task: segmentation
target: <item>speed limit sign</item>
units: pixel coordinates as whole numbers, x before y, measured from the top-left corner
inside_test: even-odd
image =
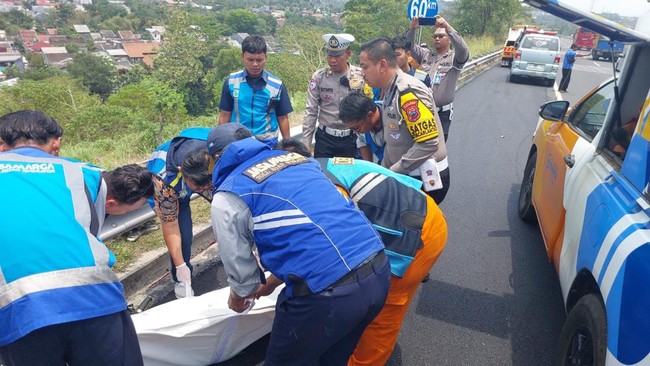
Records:
[[[415,17],[420,18],[420,25],[431,25],[435,24],[435,17],[438,12],[438,5],[436,0],[410,0],[407,7],[407,11],[408,19],[411,20]]]

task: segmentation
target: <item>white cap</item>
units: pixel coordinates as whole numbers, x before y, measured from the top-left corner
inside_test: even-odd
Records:
[[[326,43],[325,48],[328,55],[334,56],[338,56],[343,54],[349,47],[350,43],[354,41],[355,37],[349,34],[341,33],[343,34],[324,34],[322,37]]]

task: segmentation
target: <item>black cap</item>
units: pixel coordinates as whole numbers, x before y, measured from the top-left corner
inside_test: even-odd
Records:
[[[215,154],[221,151],[231,143],[239,140],[243,137],[249,137],[253,135],[246,127],[239,123],[231,122],[214,127],[210,132],[207,139],[207,143],[209,154],[213,156]],[[239,131],[243,129],[244,131]]]

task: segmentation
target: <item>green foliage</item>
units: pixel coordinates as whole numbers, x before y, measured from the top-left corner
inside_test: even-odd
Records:
[[[74,54],[79,53],[80,49],[79,45],[75,43],[69,43],[65,45],[66,51],[70,54]]]
[[[80,53],[75,55],[73,61],[67,65],[66,69],[71,76],[82,80],[82,84],[89,89],[91,93],[99,95],[105,100],[114,88],[114,76],[116,73],[114,64],[109,60],[105,58],[86,53]]]
[[[111,139],[134,132],[145,131],[146,122],[141,114],[124,107],[103,104],[99,104],[80,111],[73,117],[67,125],[68,129],[75,133],[70,133],[66,132],[66,138],[76,142],[83,141],[93,141],[97,139]],[[149,129],[150,135],[148,140],[153,142],[153,130]]]
[[[229,33],[244,33],[264,35],[271,34],[275,31],[275,19],[269,19],[263,16],[259,16],[246,9],[236,9],[226,13],[225,18],[225,22],[228,28]]]
[[[384,36],[392,38],[407,31],[409,25],[409,21],[406,15],[406,5],[407,1],[399,0],[351,0],[344,6],[345,12],[343,18],[346,32],[354,35],[358,41],[352,44],[353,50],[358,48],[361,43],[372,39],[379,36]]]
[[[16,26],[22,29],[31,29],[34,25],[34,19],[20,11],[12,9],[8,12],[4,13],[0,13],[0,29],[5,29],[10,26]]]
[[[489,35],[496,37],[503,37],[507,32],[507,28],[521,20],[524,16],[520,2],[517,0],[456,0],[458,12],[453,19],[453,25],[461,34],[478,36]]]
[[[101,104],[100,98],[88,94],[87,90],[83,88],[78,81],[66,76],[58,76],[39,81],[21,79],[17,85],[0,89],[0,100],[4,101],[0,105],[0,115],[24,109],[40,110],[54,117],[64,128],[68,137],[77,135],[77,131],[69,128],[71,122],[81,111]]]
[[[13,65],[12,66],[5,68],[3,71],[7,79],[12,79],[20,76],[20,71],[17,66]]]
[[[98,18],[102,21],[115,17],[121,17],[125,18],[128,14],[125,8],[119,5],[115,4],[111,4],[106,0],[94,0],[92,4],[88,4],[84,5],[85,10],[87,11],[90,16]]]

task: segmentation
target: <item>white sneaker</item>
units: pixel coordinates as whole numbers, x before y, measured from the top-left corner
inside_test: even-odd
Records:
[[[176,298],[178,299],[186,297],[186,286],[184,282],[177,282],[176,281],[174,290]],[[193,289],[190,288],[191,297],[192,296],[194,295]]]

